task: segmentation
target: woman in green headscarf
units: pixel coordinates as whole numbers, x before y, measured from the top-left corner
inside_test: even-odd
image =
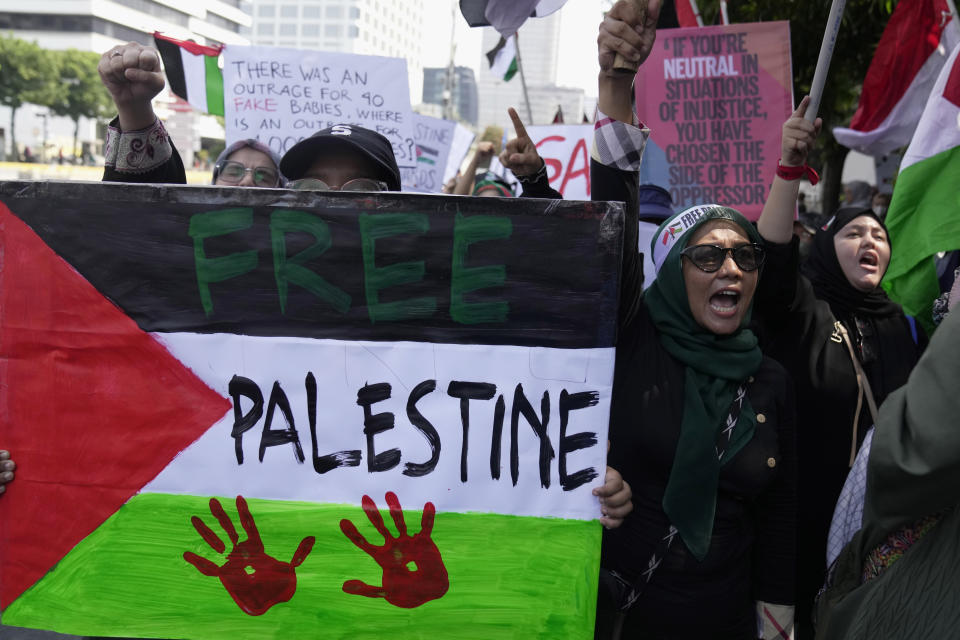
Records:
[[[664,221],[653,238],[650,249],[658,276],[641,296],[634,261],[625,259],[623,306],[629,310],[622,316],[611,414],[609,462],[632,488],[634,508],[621,527],[604,533],[598,636],[609,638],[607,626],[621,625],[623,638],[758,638],[758,622],[789,626],[792,614],[795,546],[794,411],[791,382],[781,366],[761,355],[756,337],[747,325],[763,259],[762,241],[753,226],[736,210],[716,205],[693,207]],[[636,222],[628,219],[625,245],[636,244]]]
[[[642,62],[652,48],[660,2],[650,0],[646,14],[638,13],[633,2],[621,0],[610,9],[599,29],[599,112],[591,155],[592,198],[626,202],[617,356],[611,409],[609,465],[620,472],[633,491],[633,508],[618,529],[604,531],[596,629],[598,638],[705,639],[791,638],[796,536],[796,505],[793,384],[781,366],[760,353],[755,335],[747,328],[764,254],[761,240],[751,224],[733,209],[716,205],[694,207],[664,220],[651,241],[650,252],[657,276],[648,289],[641,293],[642,273],[638,242],[638,171],[649,130],[639,124],[631,104],[633,75],[615,69],[615,53],[629,61]]]

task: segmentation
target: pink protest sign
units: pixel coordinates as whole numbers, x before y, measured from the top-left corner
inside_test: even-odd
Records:
[[[652,130],[641,170],[641,182],[660,185],[670,191],[676,209],[704,203],[716,203],[734,207],[753,220],[758,218],[773,178],[779,156],[781,125],[792,111],[792,78],[788,22],[772,22],[660,30],[652,54],[639,70],[635,82],[637,115]]]

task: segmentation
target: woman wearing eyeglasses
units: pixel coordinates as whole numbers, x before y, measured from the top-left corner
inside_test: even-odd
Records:
[[[251,187],[282,187],[286,185],[286,181],[279,170],[280,158],[273,150],[254,139],[249,139],[236,142],[226,148],[216,160],[213,171],[212,185]]]
[[[885,225],[869,207],[842,207],[815,236],[806,264],[800,268],[797,244],[791,233],[800,178],[808,174],[807,157],[821,126],[804,120],[809,98],[805,98],[783,126],[781,156],[777,173],[757,227],[767,243],[768,258],[755,306],[765,353],[780,361],[792,375],[799,399],[799,519],[801,534],[798,555],[798,629],[802,638],[813,638],[811,615],[814,599],[824,581],[829,526],[841,488],[864,437],[875,420],[873,414],[890,392],[905,384],[927,341],[921,329],[906,318],[900,307],[888,298],[880,284],[893,252]]]
[[[675,214],[661,224],[650,246],[657,277],[644,292],[638,243],[637,172],[648,132],[636,119],[631,102],[633,75],[613,70],[614,52],[640,64],[653,45],[659,2],[650,1],[644,22],[629,1],[616,3],[601,25],[599,39],[599,110],[591,163],[592,197],[627,202],[618,343],[611,412],[609,465],[618,470],[633,490],[633,509],[619,529],[604,531],[597,617],[597,638],[745,639],[776,636],[776,627],[791,631],[795,540],[794,403],[790,380],[781,366],[761,353],[756,335],[748,328],[754,295],[765,257],[762,240],[748,220],[731,208],[707,204]]]

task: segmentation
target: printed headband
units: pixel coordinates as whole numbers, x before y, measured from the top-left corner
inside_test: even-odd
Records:
[[[714,204],[708,204],[691,207],[673,216],[662,223],[651,243],[652,257],[657,274],[672,249],[687,232],[691,230],[704,215],[712,211],[722,212],[725,208]]]

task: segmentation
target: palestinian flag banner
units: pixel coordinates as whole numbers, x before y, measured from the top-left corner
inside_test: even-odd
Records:
[[[418,637],[592,637],[601,534],[599,505],[591,490],[603,482],[612,378],[623,211],[621,204],[523,199],[495,202],[483,198],[91,183],[0,182],[0,440],[18,462],[17,477],[0,501],[0,604],[5,624],[77,634],[171,638]]]
[[[506,81],[510,80],[514,77],[518,70],[517,55],[517,36],[515,34],[507,38],[501,36],[496,46],[485,54],[489,64],[491,74]]]
[[[882,156],[908,144],[912,137],[931,89],[951,51],[960,41],[960,32],[952,16],[948,0],[902,0],[896,7],[885,28],[865,78],[857,109],[848,128],[838,127],[833,129],[834,136],[840,144],[869,155]]]
[[[912,140],[903,158],[886,220],[893,249],[889,266],[882,283],[891,298],[903,306],[905,312],[917,318],[929,333],[933,333],[932,303],[940,293],[934,254],[960,249],[960,210],[957,205],[957,187],[960,174],[960,57],[960,44],[953,51],[935,83]]]
[[[222,46],[204,46],[192,41],[182,41],[154,32],[154,41],[162,59],[165,72],[172,92],[200,111],[220,116],[224,116],[224,91],[223,74],[219,64],[219,58]]]

